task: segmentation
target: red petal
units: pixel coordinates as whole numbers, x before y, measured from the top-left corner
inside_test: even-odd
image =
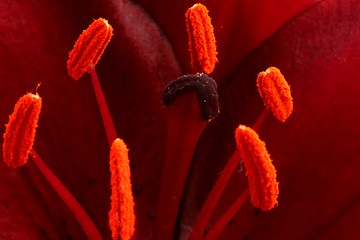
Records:
[[[284,12],[270,11],[273,1],[268,0],[261,4],[244,1],[222,5],[209,1],[208,6],[213,18],[220,56],[215,76],[224,83],[221,91],[222,113],[217,120],[212,122],[199,145],[195,156],[210,165],[194,170],[207,170],[206,174],[196,171],[200,186],[196,200],[200,204],[208,190],[206,184],[210,185],[234,146],[228,146],[233,141],[233,131],[239,122],[250,125],[261,111],[262,103],[256,91],[255,79],[258,72],[271,65],[278,65],[291,85],[294,96],[294,114],[284,126],[269,117],[262,133],[278,170],[280,186],[279,207],[273,212],[254,217],[254,209],[249,205],[245,207],[222,236],[227,239],[246,235],[253,239],[312,238],[327,238],[332,237],[350,239],[359,235],[356,224],[359,203],[357,174],[360,170],[357,163],[358,135],[359,84],[356,80],[360,49],[358,43],[360,38],[358,13],[360,9],[355,0],[329,1],[320,4],[282,28],[293,17],[313,5],[316,1],[282,1]],[[149,233],[148,215],[156,204],[155,198],[164,141],[164,120],[159,95],[162,86],[179,72],[170,47],[166,44],[153,23],[136,5],[115,1],[99,2],[95,5],[63,1],[56,5],[36,2],[20,3],[11,1],[2,3],[0,56],[5,62],[0,69],[2,94],[0,118],[5,124],[17,98],[41,82],[40,92],[45,102],[34,147],[75,195],[94,219],[95,223],[106,238],[110,233],[107,225],[110,191],[107,163],[109,149],[89,79],[84,77],[84,81],[74,82],[66,74],[66,62],[68,53],[78,35],[89,22],[100,15],[114,22],[114,37],[97,68],[120,136],[124,137],[130,149],[130,157],[134,162],[134,186],[141,190],[135,197],[145,233]],[[30,162],[22,171],[10,171],[1,165],[2,215],[1,238],[40,238],[65,239],[68,231],[73,238],[80,239],[85,236],[70,214]],[[142,0],[145,6],[170,40],[183,68],[190,69],[184,20],[184,14],[189,4]],[[245,57],[269,36],[277,33],[241,65]],[[103,14],[94,14],[90,9],[95,9]],[[236,187],[240,189],[239,182],[234,182]]]

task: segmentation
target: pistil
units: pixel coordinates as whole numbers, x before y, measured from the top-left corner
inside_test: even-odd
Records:
[[[205,74],[199,74],[195,75],[186,75],[178,79],[169,85],[165,90],[163,96],[163,101],[167,107],[168,123],[167,142],[165,155],[165,159],[163,165],[163,174],[156,218],[156,222],[154,239],[173,239],[174,227],[177,215],[178,209],[190,162],[192,158],[195,147],[203,130],[210,120],[218,115],[218,102],[215,81]]]

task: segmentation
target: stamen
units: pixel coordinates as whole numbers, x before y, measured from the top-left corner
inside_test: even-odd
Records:
[[[189,239],[190,240],[202,239],[205,230],[219,200],[230,178],[238,165],[241,158],[240,154],[238,149],[236,149],[229,160],[227,162],[223,170],[220,175],[216,181],[203,206],[193,226],[192,231],[190,234]],[[216,227],[214,225],[211,229],[212,234],[218,236],[217,231],[221,232],[227,223],[236,213],[242,205],[242,203],[245,201],[243,193],[224,214],[224,217],[218,220],[218,223]],[[266,108],[258,117],[252,127],[254,130],[258,130],[262,125],[265,119],[268,114],[269,110]]]
[[[69,58],[67,63],[67,67],[69,75],[76,80],[80,78],[88,69],[91,64],[96,65],[104,51],[112,36],[113,29],[109,23],[104,18],[100,18],[94,21],[86,30],[84,30],[77,40],[73,49],[69,54]]]
[[[163,166],[163,174],[157,212],[154,239],[173,239],[174,227],[183,190],[188,170],[196,144],[203,130],[207,124],[218,112],[218,105],[215,81],[204,74],[186,75],[176,80],[165,89],[163,96],[163,101],[167,104],[168,118],[168,126],[166,150]],[[211,111],[203,111],[200,109],[210,109]]]
[[[96,95],[97,100],[108,140],[109,145],[111,145],[117,136],[115,128],[107,105],[99,81],[95,68],[95,66],[103,53],[112,36],[113,29],[104,18],[100,18],[94,21],[86,30],[84,30],[76,42],[72,51],[70,52],[67,64],[69,75],[76,79],[80,78],[86,71],[90,73],[94,90]]]
[[[276,182],[276,171],[272,163],[264,142],[260,140],[256,132],[250,128],[243,125],[240,125],[236,130],[235,134],[238,147],[242,158],[246,168],[246,174],[248,177],[251,196],[251,200],[254,206],[265,211],[272,209],[278,203],[277,198],[279,191],[278,186],[278,182]]]
[[[191,59],[191,63],[192,67],[195,72],[204,72],[210,74],[214,69],[215,65],[217,61],[216,43],[213,26],[212,26],[210,17],[209,17],[207,8],[201,4],[196,4],[189,8],[185,14],[186,20],[187,29],[189,40],[189,48]]]
[[[128,156],[128,150],[125,144],[121,139],[117,138],[113,143],[111,147],[110,154],[111,190],[112,188],[111,203],[111,209],[109,213],[109,225],[112,232],[112,236],[113,240],[121,239],[122,240],[129,240],[133,236],[135,229],[135,223],[134,202],[132,192],[131,179],[131,175]]]
[[[16,104],[14,108],[14,112],[9,116],[9,122],[6,126],[6,130],[4,134],[3,153],[3,157],[6,164],[11,167],[15,168],[23,165],[27,162],[29,153],[33,145],[34,141],[37,124],[39,116],[41,110],[42,102],[41,98],[38,94],[34,94],[28,93],[20,98]]]
[[[280,70],[274,67],[270,67],[264,72],[260,72],[257,79],[257,84],[260,94],[264,101],[265,106],[271,110],[277,119],[283,122],[289,117],[293,109],[293,104],[290,87],[281,73]]]
[[[33,159],[35,164],[43,175],[69,208],[82,226],[89,239],[94,240],[100,240],[102,239],[94,224],[78,202],[44,163],[37,153],[32,148],[34,142],[36,129],[42,104],[42,98],[37,94],[28,93],[19,99],[14,108],[14,112],[10,116],[9,122],[6,126],[6,130],[4,136],[3,150],[4,160],[7,165],[11,167],[16,167],[24,165],[27,162],[29,153]]]

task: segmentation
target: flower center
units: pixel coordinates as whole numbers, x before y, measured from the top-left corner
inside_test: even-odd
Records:
[[[162,172],[162,178],[157,210],[155,216],[154,239],[174,239],[176,222],[188,172],[198,140],[208,123],[219,115],[219,102],[216,82],[209,75],[214,69],[217,58],[214,31],[206,6],[200,4],[196,4],[185,13],[186,24],[189,37],[189,46],[192,69],[197,74],[181,76],[166,87],[163,93],[163,102],[167,108],[167,140]],[[259,116],[252,128],[240,124],[235,131],[237,146],[211,190],[195,221],[189,234],[189,239],[216,239],[243,204],[249,195],[254,206],[265,211],[269,210],[278,204],[277,199],[279,191],[276,179],[276,172],[264,143],[259,137],[256,132],[261,126],[270,110],[283,123],[292,112],[292,99],[289,86],[278,69],[272,67],[260,73],[257,80],[257,86],[267,108]],[[110,148],[111,198],[111,207],[108,220],[113,239],[133,239],[142,230],[136,227],[136,214],[132,191],[128,152],[125,142],[117,137],[116,130],[96,73],[95,67],[111,38],[113,30],[110,24],[103,18],[96,20],[81,34],[69,56],[67,64],[69,75],[77,80],[86,72],[90,74]],[[4,136],[3,154],[5,162],[12,167],[20,166],[26,163],[29,154],[39,169],[76,217],[90,239],[102,239],[94,224],[76,200],[44,163],[32,147],[35,136],[35,131],[41,108],[41,98],[36,94],[25,94],[15,106]],[[241,159],[245,165],[249,184],[232,204],[205,234],[205,230],[229,180]]]

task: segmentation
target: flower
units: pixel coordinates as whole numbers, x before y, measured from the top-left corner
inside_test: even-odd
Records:
[[[234,148],[233,130],[240,123],[251,125],[264,107],[256,89],[256,74],[273,64],[279,67],[291,85],[294,101],[294,113],[283,125],[269,116],[259,133],[265,141],[276,166],[280,184],[279,207],[268,213],[258,212],[247,202],[222,234],[223,239],[247,238],[252,239],[327,239],[331,238],[350,239],[360,235],[357,225],[359,193],[357,154],[359,126],[359,85],[356,72],[359,59],[359,7],[355,0],[303,1],[266,1],[253,3],[228,0],[219,6],[218,1],[207,1],[206,4],[212,16],[217,42],[219,62],[212,76],[219,84],[221,115],[207,126],[198,144],[191,176],[180,217],[184,227],[196,214],[220,171]],[[0,55],[3,63],[0,68],[1,86],[1,122],[5,124],[18,98],[41,82],[41,86],[38,90],[43,100],[43,106],[34,147],[50,167],[84,207],[106,239],[110,237],[107,221],[110,195],[108,164],[109,148],[89,78],[74,83],[67,74],[66,61],[74,41],[91,20],[100,17],[107,18],[114,28],[114,36],[97,67],[101,81],[118,133],[127,143],[131,160],[135,202],[144,239],[151,234],[160,179],[161,161],[165,144],[165,114],[159,95],[167,82],[190,70],[184,16],[186,9],[196,2],[140,1],[135,4],[127,1],[91,1],[75,2],[66,0],[58,3],[3,1],[2,8]],[[85,236],[77,222],[60,199],[38,172],[30,160],[24,168],[12,170],[1,163],[1,239],[81,239]],[[232,180],[228,189],[242,189],[246,182],[241,171]],[[220,202],[220,207],[214,218],[233,200],[236,191],[228,191]]]

